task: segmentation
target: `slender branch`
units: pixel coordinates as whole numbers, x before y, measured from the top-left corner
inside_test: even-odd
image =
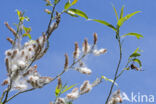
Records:
[[[116,38],[117,38],[120,51],[120,56],[116,70],[114,77],[114,81],[111,86],[111,88],[109,92],[109,94],[105,103],[106,104],[108,103],[110,97],[115,83],[117,79],[117,76],[121,62],[122,58],[122,48],[119,34],[119,27],[117,27]]]
[[[12,99],[18,95],[22,93],[34,90],[36,88],[33,88],[23,91],[17,93],[8,99],[6,102],[10,101]]]
[[[9,93],[12,87],[12,80],[10,80],[10,85],[9,83],[8,87],[6,91],[6,94],[4,100],[2,104],[5,104],[8,98]]]
[[[57,4],[53,4],[55,5],[53,6],[51,16],[48,26],[46,33],[47,34],[49,35],[48,32],[50,28],[50,26],[52,22],[55,9]]]
[[[124,73],[125,69],[126,68],[127,68],[130,62],[131,62],[130,58],[129,58],[127,63],[124,69],[116,76],[116,80],[117,79]]]
[[[3,97],[4,99],[4,96],[7,91],[7,89],[3,91],[5,92],[2,93],[1,99],[0,97],[0,102],[1,104]]]

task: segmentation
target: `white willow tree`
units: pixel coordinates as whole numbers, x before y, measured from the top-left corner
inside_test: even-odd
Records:
[[[2,83],[3,86],[7,88],[4,90],[0,98],[0,104],[7,104],[10,100],[15,99],[19,95],[23,93],[29,92],[43,87],[48,84],[58,79],[58,83],[56,86],[55,92],[56,98],[49,104],[72,104],[74,100],[78,99],[81,95],[86,94],[92,90],[96,86],[103,82],[103,80],[110,81],[112,84],[107,98],[104,104],[114,104],[121,103],[125,100],[128,100],[127,95],[119,90],[115,91],[112,95],[114,85],[117,85],[116,80],[122,75],[124,71],[128,70],[132,70],[141,71],[141,62],[139,59],[141,49],[137,48],[129,57],[127,63],[124,68],[125,69],[120,69],[120,66],[122,58],[122,42],[121,37],[134,36],[139,39],[144,36],[137,33],[130,33],[120,36],[120,28],[124,22],[131,18],[134,15],[141,11],[137,11],[132,13],[125,16],[123,16],[124,6],[121,10],[119,17],[116,10],[113,6],[117,18],[117,22],[116,27],[107,22],[102,20],[94,19],[89,19],[87,15],[83,12],[77,9],[73,9],[72,6],[76,4],[78,0],[72,0],[74,1],[67,0],[64,6],[64,8],[60,13],[56,9],[57,5],[59,5],[60,0],[45,0],[46,5],[51,9],[45,9],[45,12],[50,15],[50,18],[47,29],[42,35],[35,40],[31,38],[30,31],[31,33],[31,28],[25,27],[24,22],[29,21],[28,17],[24,15],[24,12],[17,10],[18,20],[18,24],[16,24],[17,29],[15,30],[5,21],[5,25],[8,29],[13,35],[15,39],[7,38],[7,39],[10,44],[11,48],[7,49],[5,53],[5,61],[7,73],[7,77]],[[79,16],[84,18],[89,21],[94,21],[102,24],[112,29],[116,34],[116,39],[118,43],[120,55],[119,53],[119,59],[114,76],[111,80],[104,76],[101,76],[93,82],[86,80],[82,84],[81,86],[73,85],[68,87],[65,83],[65,85],[62,84],[61,77],[64,73],[68,73],[69,69],[71,69],[79,72],[82,74],[91,75],[92,70],[87,67],[84,63],[84,58],[92,53],[95,56],[99,56],[106,53],[107,49],[103,48],[99,49],[96,48],[98,37],[96,33],[93,34],[93,42],[90,44],[86,38],[83,43],[82,48],[75,41],[75,48],[73,52],[73,62],[69,63],[68,55],[65,54],[64,68],[61,73],[53,77],[41,76],[37,70],[37,65],[33,64],[38,60],[42,60],[41,58],[46,54],[49,47],[49,39],[55,30],[58,29],[61,19],[62,14],[68,14],[73,17],[77,17]],[[29,37],[30,41],[25,41],[22,39],[27,36]],[[69,93],[66,92],[71,89],[74,89]],[[66,96],[62,96],[63,93],[66,93]],[[8,95],[11,93],[13,93],[13,96]],[[19,92],[14,93],[15,90]]]

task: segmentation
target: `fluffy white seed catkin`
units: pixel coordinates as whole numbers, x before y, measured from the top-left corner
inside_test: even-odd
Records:
[[[80,67],[76,68],[76,70],[83,74],[91,75],[90,74],[92,73],[91,69],[90,69],[86,67]]]
[[[74,88],[71,93],[67,94],[66,97],[68,100],[69,101],[71,101],[77,99],[79,96],[79,92],[78,88]]]
[[[93,52],[94,55],[97,56],[98,56],[107,52],[107,50],[102,48],[103,49],[97,50],[95,49]]]
[[[120,90],[118,90],[114,92],[111,97],[108,103],[109,104],[115,104],[122,103],[122,99],[121,95]]]
[[[82,95],[86,93],[87,93],[92,90],[92,86],[87,79],[86,81],[83,81],[85,82],[81,85],[80,90],[80,95]]]
[[[24,67],[25,69],[26,65],[25,61],[21,60],[18,60],[17,63],[18,66],[23,69]]]
[[[92,87],[94,87],[101,83],[101,79],[97,78],[92,84]]]
[[[56,104],[66,104],[65,99],[63,98],[58,98],[55,103]]]
[[[15,86],[15,89],[22,91],[27,89],[28,87],[28,85],[26,84],[19,84]]]

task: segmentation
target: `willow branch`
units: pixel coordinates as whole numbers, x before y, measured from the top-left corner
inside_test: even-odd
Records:
[[[30,88],[32,89],[25,90],[17,93],[8,99],[6,102],[10,101],[12,99],[18,95],[23,93],[26,92],[34,90],[36,88]]]
[[[109,92],[109,94],[105,103],[106,104],[108,103],[110,97],[115,83],[117,79],[117,76],[121,62],[122,58],[122,48],[119,34],[119,26],[117,29],[116,36],[117,38],[120,51],[120,56],[117,67],[115,73],[114,77],[114,81],[111,86],[111,88]]]

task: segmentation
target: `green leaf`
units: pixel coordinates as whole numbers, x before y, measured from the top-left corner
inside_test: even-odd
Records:
[[[134,33],[130,33],[120,36],[123,38],[127,36],[134,36],[138,39],[139,39],[144,36],[140,35],[142,34]]]
[[[128,68],[124,68],[124,70],[129,70],[130,68],[129,66]]]
[[[119,85],[115,82],[114,81],[114,80],[106,78],[108,77],[103,76],[102,75],[102,79],[106,79],[105,80],[113,83],[117,86]]]
[[[20,17],[21,16],[21,12],[17,9],[16,10],[18,17]]]
[[[31,27],[28,28],[23,26],[23,28],[26,33],[30,33],[31,29]]]
[[[46,6],[52,6],[51,1],[49,0],[47,1],[46,2]]]
[[[133,60],[133,61],[138,63],[141,68],[142,64],[140,60],[136,58],[134,59]]]
[[[59,3],[61,1],[59,0],[54,0],[54,3],[55,5]]]
[[[137,57],[142,55],[138,53],[134,53],[130,55],[131,59],[133,57]]]
[[[61,88],[56,87],[55,92],[55,96],[58,96],[61,92]]]
[[[119,19],[117,11],[114,5],[111,6],[113,7],[117,20]]]
[[[61,92],[64,93],[77,85],[78,84],[74,84],[74,85],[69,86],[71,87],[66,86],[64,90]]]
[[[64,13],[66,13],[73,17],[79,17],[77,15],[72,13],[72,12],[67,11]]]
[[[66,10],[73,5],[70,4],[70,1],[69,1],[65,4],[64,9]]]
[[[124,6],[122,6],[120,14],[120,20],[123,16]]]
[[[121,27],[123,23],[129,19],[136,14],[142,11],[137,11],[135,12],[134,12],[130,14],[129,14],[126,16],[120,19],[119,20],[117,24],[120,28]]]
[[[88,16],[83,12],[77,9],[70,9],[69,8],[68,13],[70,12],[71,14],[80,16],[86,18],[84,19],[88,19]]]
[[[134,53],[141,52],[142,52],[142,49],[141,51],[138,47],[134,52]]]
[[[25,20],[28,21],[30,21],[30,18],[26,16],[25,15]]]
[[[115,31],[117,31],[115,27],[109,23],[105,21],[101,20],[93,19],[87,19],[89,20],[97,22],[103,24],[112,29]]]
[[[21,21],[24,21],[25,17],[19,17],[20,22]]]
[[[71,2],[70,4],[70,0],[67,0],[69,1],[65,4],[64,9],[66,10],[70,8],[70,7],[74,5],[79,1],[77,0],[73,0],[72,4]]]
[[[72,1],[71,5],[75,5],[78,1],[79,0],[73,0],[73,3]]]
[[[30,34],[28,33],[26,33],[21,36],[23,37],[28,36],[30,40],[31,39],[32,39]]]

